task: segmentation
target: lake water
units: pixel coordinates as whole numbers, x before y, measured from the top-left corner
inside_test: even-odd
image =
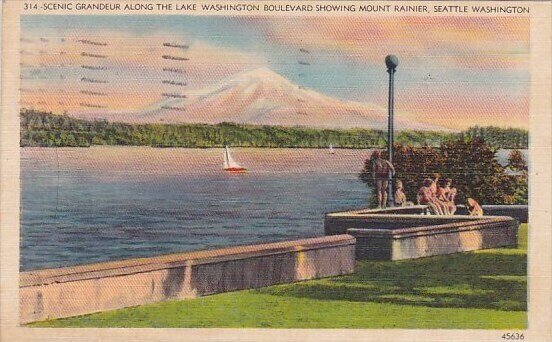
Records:
[[[145,147],[94,147],[90,148],[23,148],[21,154],[21,270],[38,269],[178,252],[319,236],[323,235],[323,221],[325,212],[366,207],[370,191],[357,179],[365,158],[370,154],[370,150],[338,150],[332,155],[322,149],[233,149],[234,158],[251,171],[245,174],[228,174],[222,171],[223,149],[157,149]],[[500,151],[497,155],[502,164],[506,161],[509,151]]]
[[[326,212],[366,206],[370,191],[357,179],[365,158],[370,154],[368,150],[338,150],[332,155],[326,150],[304,149],[232,149],[233,157],[251,171],[245,174],[228,174],[222,171],[222,149],[157,149],[145,147],[94,147],[90,148],[23,148],[21,154],[21,270],[29,270],[178,252],[319,236],[323,235],[323,219]]]

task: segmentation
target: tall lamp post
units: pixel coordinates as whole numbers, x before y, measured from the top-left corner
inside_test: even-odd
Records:
[[[389,74],[389,83],[388,106],[388,150],[389,162],[393,164],[393,153],[394,123],[393,119],[394,109],[394,74],[398,65],[398,58],[394,55],[388,55],[385,59],[385,63],[387,67],[387,71]],[[389,175],[388,198],[388,206],[393,206],[393,191],[392,174],[390,171]]]

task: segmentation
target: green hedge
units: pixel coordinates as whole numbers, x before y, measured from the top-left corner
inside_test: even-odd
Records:
[[[425,146],[421,147],[404,146],[399,144],[395,145],[393,160],[396,171],[395,179],[402,179],[407,197],[411,202],[416,200],[416,194],[425,178],[434,178],[438,174],[442,178],[451,178],[453,182],[452,186],[458,189],[457,203],[465,203],[466,197],[472,197],[482,204],[528,204],[528,180],[527,172],[523,171],[516,175],[507,172],[507,167],[502,166],[496,159],[496,149],[480,138],[469,138],[465,138],[443,143],[440,147]],[[372,165],[371,160],[367,159],[359,178],[369,186],[373,188],[371,169]],[[517,164],[508,166],[514,170],[519,170],[519,165],[525,163],[520,161],[521,155],[518,151],[513,151],[513,161]],[[382,155],[387,158],[386,150]]]

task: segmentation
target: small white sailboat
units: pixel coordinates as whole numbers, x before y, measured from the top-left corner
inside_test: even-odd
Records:
[[[238,173],[239,172],[245,172],[248,170],[247,169],[239,165],[232,157],[228,146],[225,146],[223,167],[225,171],[230,172]]]
[[[331,143],[329,146],[329,154],[335,154],[335,152],[333,148],[333,146]]]

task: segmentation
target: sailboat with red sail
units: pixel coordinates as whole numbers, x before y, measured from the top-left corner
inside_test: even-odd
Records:
[[[242,173],[247,171],[247,169],[239,165],[233,158],[230,152],[229,146],[225,146],[224,157],[223,169],[228,172],[237,173]]]

